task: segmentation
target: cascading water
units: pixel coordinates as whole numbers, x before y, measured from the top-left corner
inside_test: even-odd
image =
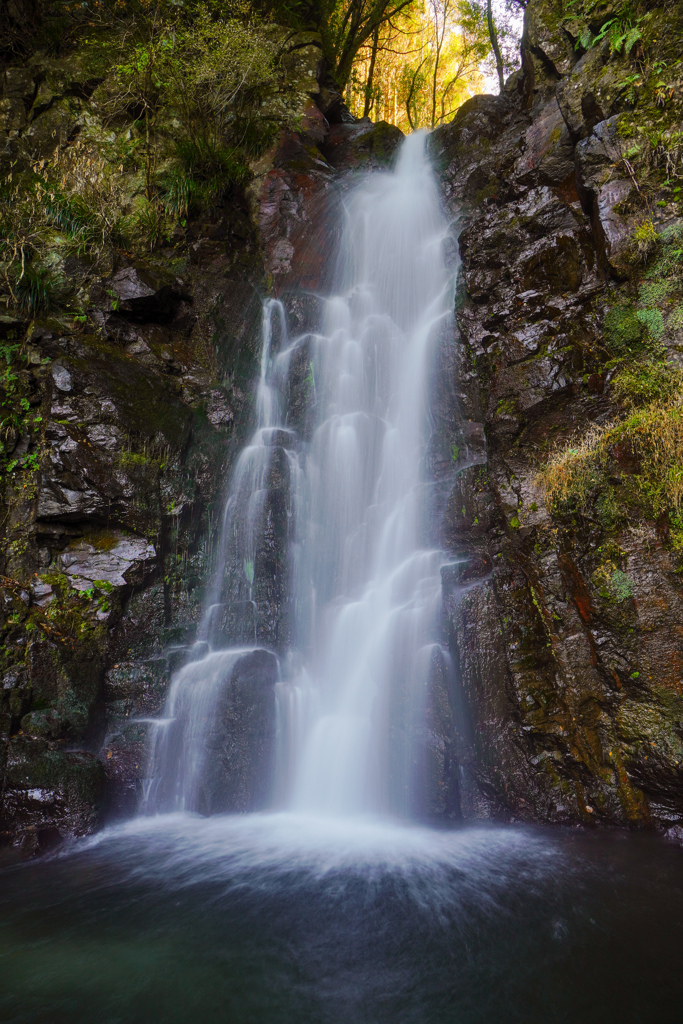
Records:
[[[324,814],[376,812],[409,815],[419,803],[419,739],[430,653],[437,640],[441,554],[421,545],[426,431],[426,387],[430,350],[453,305],[453,282],[445,267],[443,248],[447,230],[421,133],[404,142],[395,172],[368,176],[350,196],[337,274],[338,293],[324,301],[321,332],[288,342],[282,306],[272,300],[265,304],[257,432],[239,457],[231,482],[219,553],[219,569],[200,632],[200,640],[211,643],[217,615],[225,617],[225,577],[231,572],[238,583],[235,603],[251,608],[257,641],[257,609],[251,592],[256,540],[262,522],[274,443],[286,451],[290,490],[293,641],[285,680],[279,686],[281,736],[278,792],[281,803],[293,810]],[[210,653],[179,671],[173,681],[162,721],[156,731],[149,773],[156,778],[148,809],[200,809],[198,778],[207,753],[203,750],[220,686],[244,649]],[[293,436],[282,399],[294,353],[307,345],[309,402],[309,444]],[[278,328],[280,352],[273,352],[274,321]]]
[[[416,735],[420,728],[426,676],[440,602],[440,553],[420,547],[428,356],[436,334],[453,305],[451,282],[444,266],[443,245],[447,232],[421,134],[405,141],[395,172],[369,177],[350,198],[338,273],[339,293],[325,302],[322,332],[311,340],[311,364],[315,386],[314,434],[304,456],[302,515],[297,525],[294,580],[296,641],[303,658],[297,741],[298,745],[290,804],[298,810],[322,812],[411,811],[416,801]]]

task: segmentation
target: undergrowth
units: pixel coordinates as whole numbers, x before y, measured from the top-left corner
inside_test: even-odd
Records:
[[[633,469],[628,475],[634,502],[644,514],[655,517],[666,511],[676,515],[683,507],[683,411],[679,397],[671,403],[657,403],[633,410],[624,420],[601,426],[595,425],[582,437],[552,456],[540,476],[549,508],[553,513],[585,512],[597,501],[608,476],[613,477],[619,472],[619,462],[626,460]]]

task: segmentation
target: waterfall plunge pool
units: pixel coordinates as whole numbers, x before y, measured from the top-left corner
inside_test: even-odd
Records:
[[[181,814],[135,819],[53,857],[0,872],[0,1020],[7,1024],[380,1024],[668,1024],[682,1019],[683,880],[680,849],[654,836],[520,827],[472,827],[443,831],[364,819],[311,817],[284,813],[204,818]]]

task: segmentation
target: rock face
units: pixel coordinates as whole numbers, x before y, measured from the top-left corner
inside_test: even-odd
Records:
[[[675,537],[678,509],[660,504],[659,513],[637,487],[643,468],[629,446],[616,447],[583,504],[551,504],[540,475],[553,449],[578,445],[591,427],[628,418],[618,373],[644,373],[668,358],[675,367],[683,344],[679,268],[659,291],[648,283],[670,273],[657,254],[680,222],[679,155],[658,156],[645,140],[655,124],[662,139],[680,123],[683,104],[680,72],[667,71],[666,83],[652,75],[653,54],[666,63],[683,39],[682,11],[652,4],[640,39],[629,53],[600,43],[584,51],[576,42],[590,23],[581,5],[567,13],[550,0],[530,0],[522,45],[523,65],[500,95],[471,99],[430,139],[446,205],[459,220],[462,292],[459,304],[461,436],[455,434],[460,470],[441,528],[443,541],[464,563],[444,575],[444,595],[452,651],[458,667],[461,733],[453,741],[459,769],[461,810],[465,817],[489,815],[531,820],[673,827],[683,818],[683,659],[681,562]],[[486,435],[485,451],[463,434]]]

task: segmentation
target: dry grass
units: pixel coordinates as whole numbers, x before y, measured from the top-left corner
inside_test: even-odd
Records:
[[[604,482],[604,473],[619,451],[636,462],[637,468],[632,477],[639,502],[649,514],[657,515],[663,511],[679,512],[683,506],[683,406],[679,398],[673,403],[652,405],[636,411],[625,420],[591,428],[582,438],[554,454],[540,475],[540,482],[544,490],[547,504],[551,511],[558,512],[571,506],[579,511],[586,510],[592,495]]]
[[[585,507],[589,496],[599,479],[601,457],[605,440],[613,425],[602,427],[593,424],[582,437],[573,439],[566,448],[559,449],[553,453],[544,469],[540,473],[539,480],[544,492],[547,505],[553,511],[557,511],[572,500],[580,510]]]

